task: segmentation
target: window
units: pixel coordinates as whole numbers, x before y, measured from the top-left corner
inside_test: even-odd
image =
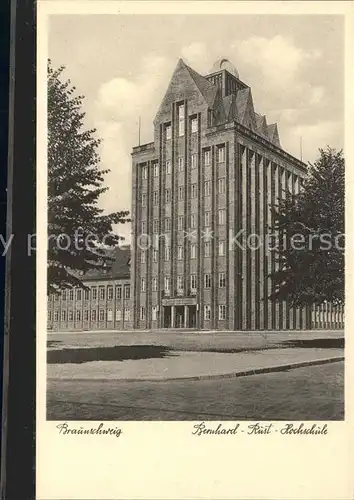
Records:
[[[120,285],[116,285],[116,299],[121,299],[122,297],[122,286]]]
[[[226,305],[219,305],[219,320],[225,320],[226,318]]]
[[[205,196],[209,196],[211,192],[211,184],[209,180],[204,182],[204,192]]]
[[[191,133],[196,133],[198,130],[198,121],[197,117],[193,117],[191,120]]]
[[[191,155],[191,168],[193,169],[197,168],[197,154],[195,153]]]
[[[159,167],[158,163],[154,163],[153,169],[154,177],[158,177],[159,175]]]
[[[183,230],[184,226],[184,216],[182,215],[180,216],[178,216],[178,230]]]
[[[197,276],[194,274],[193,273],[190,277],[190,285],[191,291],[196,291],[197,287]]]
[[[206,320],[210,320],[211,318],[211,306],[207,305],[205,305],[204,308],[204,319]]]
[[[76,319],[77,321],[81,321],[81,312],[80,310],[76,310]]]
[[[113,298],[113,288],[112,286],[108,286],[107,289],[107,298],[108,300],[112,300]]]
[[[59,301],[59,293],[55,293],[54,298],[55,301]]]
[[[77,301],[81,301],[82,299],[82,290],[80,289],[79,288],[76,292],[76,299]]]
[[[141,251],[141,263],[145,263],[146,261],[146,253],[145,251]]]
[[[210,226],[211,220],[211,212],[205,212],[204,217],[204,223],[206,227],[209,226]]]
[[[211,288],[211,275],[212,274],[208,273],[204,275],[204,287],[207,288]]]
[[[178,249],[177,254],[177,259],[179,260],[183,260],[183,246],[178,246],[177,251]]]
[[[185,109],[183,104],[180,104],[178,107],[178,135],[181,136],[179,137],[184,136],[185,122],[185,118],[184,113]]]
[[[100,300],[104,300],[105,298],[105,288],[104,286],[100,286],[99,289],[99,298]]]
[[[190,249],[190,255],[191,259],[195,259],[196,258],[197,248],[196,244],[191,244]]]
[[[122,313],[120,309],[116,309],[115,316],[116,321],[121,321],[122,317]]]
[[[165,127],[165,132],[166,140],[170,140],[172,135],[172,131],[171,124],[167,124]]]
[[[184,277],[182,276],[177,276],[177,291],[179,292],[183,292],[184,288]]]
[[[165,164],[166,170],[166,174],[168,174],[166,175],[171,174],[171,161],[169,160],[167,160]]]
[[[97,312],[94,308],[92,311],[91,309],[91,319],[92,321],[96,321],[97,317]]]
[[[85,289],[84,292],[84,298],[85,300],[89,300],[90,291],[89,289]]]
[[[165,192],[165,201],[166,203],[170,203],[171,201],[171,193],[170,189],[166,189]]]
[[[225,209],[219,209],[218,214],[218,223],[221,225],[225,224],[226,214],[226,213]]]
[[[69,299],[71,302],[74,298],[74,290],[72,289],[70,289],[69,294]]]
[[[143,207],[147,206],[146,205],[147,197],[146,193],[142,193],[141,198],[141,202]]]
[[[165,218],[165,231],[170,231],[171,229],[171,218]]]
[[[105,311],[104,309],[100,309],[99,312],[99,321],[104,321],[105,319]]]
[[[196,226],[196,214],[191,214],[190,219],[190,226],[191,228],[195,228]]]
[[[84,321],[88,321],[89,319],[89,311],[90,310],[86,309],[84,311]]]
[[[124,298],[126,299],[130,299],[130,285],[124,285]]]
[[[219,288],[225,288],[226,286],[226,278],[225,273],[219,273]]]
[[[146,310],[144,306],[143,305],[140,309],[140,320],[145,320],[146,316]]]
[[[220,194],[224,194],[225,192],[225,178],[221,178],[219,179],[218,180],[218,193]]]
[[[129,308],[125,308],[124,311],[124,320],[126,321],[130,321],[130,310]]]
[[[164,288],[165,294],[169,294],[170,293],[170,289],[171,281],[170,277],[165,277],[164,282]]]
[[[159,220],[158,219],[154,219],[153,222],[153,232],[156,233],[158,232],[159,222]]]
[[[147,166],[144,166],[142,169],[142,176],[143,180],[146,180],[147,178]]]
[[[92,295],[91,295],[93,300],[97,300],[97,287],[92,287]]]
[[[191,187],[191,198],[196,198],[197,196],[197,184],[192,184]]]
[[[65,322],[66,320],[66,311],[64,310],[62,311],[61,312],[61,321]]]
[[[73,321],[74,319],[74,314],[73,310],[69,310],[68,313],[68,321]]]
[[[145,234],[146,230],[146,221],[142,221],[141,224],[141,230],[142,234]]]
[[[153,203],[154,205],[158,205],[158,192],[156,191],[154,191],[153,196]]]
[[[183,172],[184,168],[184,157],[179,157],[178,160],[178,170],[179,172]]]
[[[107,312],[107,321],[113,321],[113,313],[112,309],[108,309]]]
[[[157,262],[158,260],[158,251],[155,249],[153,249],[153,262]]]
[[[206,241],[205,243],[204,241],[204,256],[206,257],[210,257],[211,255],[211,243],[210,241]]]
[[[63,290],[62,293],[62,301],[66,301],[67,295],[67,294],[66,290]]]
[[[165,246],[165,261],[170,261],[171,257],[171,248],[169,246]]]
[[[222,163],[225,162],[225,147],[221,146],[223,147],[218,147],[217,151],[218,155],[218,163]]]
[[[211,154],[210,150],[208,150],[204,152],[204,164],[205,166],[209,166],[211,162]]]
[[[145,292],[146,290],[146,283],[145,278],[141,278],[141,292]]]
[[[52,311],[49,310],[48,313],[48,321],[51,321],[52,319]]]
[[[157,319],[157,306],[152,306],[152,321],[156,321]]]
[[[152,291],[156,292],[157,290],[158,281],[157,278],[153,278],[152,281]]]
[[[218,250],[219,256],[224,256],[225,254],[225,241],[219,241]]]
[[[55,311],[54,314],[54,320],[56,323],[59,319],[59,311]]]
[[[178,189],[178,200],[181,201],[184,199],[184,186],[179,186]]]

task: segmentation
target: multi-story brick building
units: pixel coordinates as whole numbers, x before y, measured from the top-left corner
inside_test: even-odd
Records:
[[[91,270],[81,277],[85,288],[73,288],[62,290],[61,294],[53,294],[48,297],[48,330],[60,331],[97,330],[105,329],[124,330],[132,329],[132,317],[130,277],[130,246],[115,248],[111,255],[114,259],[113,264],[106,270],[99,271]]]
[[[207,76],[202,76],[189,67],[180,58],[154,121],[154,142],[132,148],[132,204],[133,236],[131,278],[133,305],[133,327],[139,329],[181,327],[207,329],[298,329],[310,327],[312,317],[315,322],[317,316],[305,309],[291,309],[286,303],[267,300],[273,286],[268,274],[276,269],[275,255],[264,242],[272,221],[272,208],[287,190],[298,192],[306,172],[306,164],[282,150],[276,124],[268,124],[266,117],[255,112],[251,88],[240,80],[237,70],[225,59],[218,61]],[[338,311],[327,310],[333,324],[339,326],[340,316]]]

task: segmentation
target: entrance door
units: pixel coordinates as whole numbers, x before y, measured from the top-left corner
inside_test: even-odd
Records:
[[[197,324],[196,319],[197,321],[197,318],[196,313],[197,313],[195,304],[191,306],[189,306],[189,328],[196,328]]]
[[[163,311],[164,316],[163,317],[163,324],[164,328],[170,328],[171,326],[171,306],[164,306]]]
[[[184,306],[176,306],[176,327],[179,328],[183,328],[184,326]]]

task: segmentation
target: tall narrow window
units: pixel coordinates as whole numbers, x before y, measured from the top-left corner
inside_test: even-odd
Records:
[[[108,286],[107,289],[107,296],[108,300],[112,300],[113,298],[113,286]]]
[[[181,136],[179,137],[184,136],[185,122],[185,109],[183,104],[180,104],[178,107],[178,135]]]
[[[184,288],[184,277],[182,276],[177,276],[177,290],[179,293],[183,292]]]
[[[195,228],[196,226],[196,214],[191,214],[190,217],[190,228]]]
[[[97,287],[92,287],[92,299],[95,300],[97,299]]]
[[[97,312],[94,308],[92,311],[91,309],[91,319],[92,321],[96,321],[97,317]]]
[[[153,232],[156,233],[158,232],[159,220],[160,219],[154,219],[153,222]]]
[[[146,252],[142,250],[141,253],[141,263],[145,263],[146,261]]]
[[[218,221],[219,225],[221,225],[225,224],[226,217],[226,213],[225,209],[219,209],[218,214]]]
[[[192,259],[196,259],[197,249],[197,245],[195,244],[191,244],[190,247],[190,258]]]
[[[183,201],[184,197],[184,186],[179,186],[178,191],[178,199],[179,201]]]
[[[153,199],[154,205],[158,205],[158,191],[154,191],[153,195]]]
[[[154,168],[153,173],[154,171],[154,177],[158,177],[159,175],[159,167],[158,163],[154,163]]]
[[[165,201],[167,204],[171,202],[171,193],[170,189],[166,189],[165,192]]]
[[[122,297],[122,286],[120,285],[116,285],[116,299],[121,299]]]
[[[218,180],[218,190],[219,194],[224,194],[225,192],[225,178],[221,178],[219,179]]]
[[[146,288],[146,283],[145,278],[141,278],[141,292],[145,292]]]
[[[184,168],[184,157],[182,156],[178,158],[178,170],[179,172],[183,172]]]
[[[218,245],[219,252],[219,256],[224,256],[225,254],[225,241],[223,240],[221,241],[219,241],[219,247]]]
[[[197,288],[197,275],[193,274],[190,277],[190,287],[192,292],[195,292]]]
[[[197,154],[195,153],[194,152],[191,156],[191,168],[193,169],[197,168]]]
[[[211,306],[209,305],[205,305],[204,308],[204,319],[206,320],[210,320],[211,318]]]
[[[196,198],[197,196],[197,184],[195,183],[191,185],[191,198]]]
[[[225,273],[219,273],[219,288],[225,288],[226,286],[226,278]]]
[[[184,226],[184,217],[185,216],[181,215],[179,216],[178,217],[178,230],[183,230]]]
[[[211,212],[205,212],[204,217],[204,224],[206,227],[210,226],[211,222]]]
[[[155,321],[157,320],[157,306],[152,306],[152,320]]]
[[[146,310],[144,306],[142,306],[140,310],[140,318],[141,320],[145,320],[146,314]]]
[[[219,320],[225,320],[226,318],[226,305],[222,304],[223,305],[219,305]]]
[[[167,124],[165,127],[165,132],[166,140],[170,140],[172,135],[172,131],[171,124]]]
[[[147,178],[147,166],[143,166],[142,171],[142,176],[143,180],[146,180]]]
[[[156,292],[157,290],[158,281],[156,277],[152,279],[152,291]]]
[[[171,174],[171,161],[169,160],[167,160],[165,164],[166,174]]]
[[[165,231],[170,231],[171,229],[171,218],[165,218]]]
[[[171,282],[170,277],[165,277],[164,282],[164,289],[166,295],[167,293],[167,296],[170,292],[170,288]]]
[[[208,273],[204,275],[204,287],[207,288],[211,288],[211,275],[212,274]]]
[[[225,147],[223,146],[221,147],[219,147],[217,151],[218,153],[218,163],[222,163],[225,162]]]
[[[170,261],[171,255],[171,248],[169,246],[165,246],[165,261]]]
[[[204,164],[205,166],[209,166],[211,162],[211,154],[210,150],[208,150],[204,152]]]
[[[177,251],[178,249],[177,254],[177,259],[179,260],[183,260],[183,246],[178,246]]]
[[[124,285],[124,298],[126,299],[130,299],[130,285]]]
[[[158,253],[157,249],[153,249],[153,262],[157,262],[158,260]]]
[[[147,197],[146,193],[142,193],[141,198],[141,202],[143,207],[147,206],[146,205]]]
[[[211,183],[209,180],[204,182],[204,192],[205,196],[210,196],[211,192]]]
[[[197,117],[193,117],[191,120],[191,132],[192,134],[197,132],[198,130],[198,121]]]
[[[206,241],[205,243],[204,241],[204,256],[206,257],[210,257],[211,255],[211,243],[210,241]]]
[[[82,291],[81,289],[77,289],[76,294],[76,299],[77,301],[81,301],[82,297]]]

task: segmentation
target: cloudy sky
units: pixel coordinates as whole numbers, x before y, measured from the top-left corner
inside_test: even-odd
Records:
[[[85,97],[85,106],[87,126],[97,128],[97,133],[103,140],[101,151],[102,168],[111,169],[105,180],[111,189],[101,197],[101,206],[108,211],[130,209],[131,197],[131,148],[138,143],[138,117],[141,116],[141,143],[152,141],[152,121],[180,56],[192,67],[202,74],[208,73],[214,61],[225,56],[237,67],[242,81],[251,86],[256,111],[267,115],[268,123],[277,122],[283,148],[299,158],[301,135],[303,146],[303,160],[314,161],[319,147],[328,145],[337,148],[343,148],[344,61],[343,47],[344,39],[342,18],[332,16],[241,15],[237,16],[151,15],[56,15],[50,17],[48,50],[54,66],[66,65],[65,75]],[[118,231],[130,241],[130,227],[120,226]]]

